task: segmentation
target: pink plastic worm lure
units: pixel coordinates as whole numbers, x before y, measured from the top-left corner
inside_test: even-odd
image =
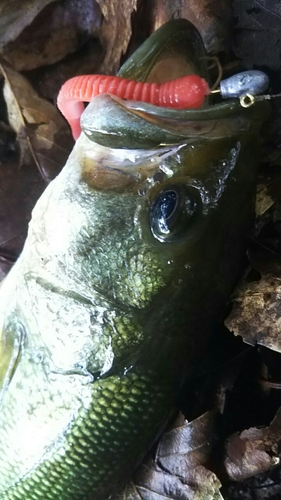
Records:
[[[202,104],[206,95],[210,94],[210,89],[206,80],[197,75],[191,75],[179,78],[162,84],[137,82],[133,80],[125,79],[115,76],[93,75],[84,75],[69,79],[62,87],[58,95],[57,104],[59,109],[69,123],[75,141],[81,133],[80,122],[80,118],[84,108],[83,102],[89,102],[97,95],[103,93],[109,93],[121,98],[126,99],[140,101],[164,107],[179,109],[192,108],[199,108]]]

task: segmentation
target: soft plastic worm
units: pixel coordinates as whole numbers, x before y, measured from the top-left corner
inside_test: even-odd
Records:
[[[137,82],[137,81],[125,79],[115,76],[93,75],[85,75],[75,77],[67,81],[62,87],[59,93],[57,101],[58,107],[69,123],[75,141],[79,136],[81,131],[80,124],[80,118],[84,108],[83,102],[89,102],[97,95],[103,93],[109,93],[121,98],[145,102],[159,106],[179,109],[190,108],[199,108],[202,104],[206,95],[210,93],[208,83],[202,78],[197,75],[191,75],[176,79],[162,84]]]

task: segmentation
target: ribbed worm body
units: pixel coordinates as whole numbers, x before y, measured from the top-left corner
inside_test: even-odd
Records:
[[[190,75],[160,84],[154,83],[145,83],[113,76],[97,75],[81,75],[73,78],[67,81],[62,87],[59,93],[57,102],[58,107],[69,123],[71,127],[74,139],[78,138],[81,132],[80,123],[80,117],[84,109],[83,102],[89,102],[97,95],[103,93],[109,93],[114,95],[123,99],[139,101],[149,103],[158,106],[169,107],[178,109],[191,108],[197,108],[201,106],[205,97],[210,91],[207,81],[197,75]]]

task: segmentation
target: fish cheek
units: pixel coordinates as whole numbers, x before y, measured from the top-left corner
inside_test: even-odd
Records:
[[[165,300],[170,310],[166,324],[171,324],[167,330],[171,333],[186,328],[190,331],[199,330],[203,331],[214,318],[221,314],[238,274],[246,238],[252,221],[255,184],[255,157],[248,158],[252,146],[242,141],[239,137],[216,142],[199,148],[197,157],[193,155],[193,163],[189,162],[189,168],[193,175],[179,178],[174,177],[172,185],[168,183],[160,189],[150,202],[150,218],[151,234],[160,253],[165,254],[172,264],[173,270],[172,278],[161,298],[164,305]],[[169,224],[173,225],[178,204],[175,193],[179,185],[188,192],[193,189],[200,196],[201,202],[197,204],[200,209],[196,215],[191,211],[191,225],[183,224],[184,230],[169,232]],[[206,161],[197,163],[197,176],[195,159]],[[183,222],[179,215],[178,222]],[[202,306],[207,303],[208,307]]]

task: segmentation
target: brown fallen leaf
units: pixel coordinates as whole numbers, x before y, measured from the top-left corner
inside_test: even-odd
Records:
[[[29,163],[32,158],[46,183],[50,182],[59,172],[64,165],[71,149],[73,145],[73,141],[68,126],[56,107],[47,101],[39,97],[25,77],[14,70],[9,64],[2,60],[0,67],[5,78],[4,93],[8,111],[8,116],[11,127],[14,129],[18,136],[21,152],[21,163]]]
[[[275,166],[273,161],[269,157],[269,165],[267,164],[260,169],[258,180],[256,202],[256,216],[261,217],[267,211],[280,199],[281,195],[281,172],[280,163]]]
[[[281,327],[281,279],[273,276],[269,275],[261,278],[261,280],[243,285],[233,300],[233,308],[230,314],[225,321],[226,327],[236,335],[240,335],[246,343],[253,345],[259,344],[276,351],[281,352],[281,339],[280,335]]]
[[[100,40],[106,52],[106,55],[99,72],[107,74],[115,74],[119,68],[121,56],[126,52],[132,34],[131,19],[131,15],[137,8],[137,0],[124,0],[121,2],[117,2],[113,0],[97,0],[104,18],[104,19],[100,33]]]
[[[268,470],[280,463],[281,449],[281,407],[269,426],[265,428],[258,428],[254,427],[243,431],[239,434],[232,435],[228,440],[226,447],[226,452],[227,456],[224,463],[228,475],[231,480],[240,481]]]
[[[0,5],[0,52],[8,42],[15,40],[25,27],[29,25],[42,9],[55,0],[21,0],[20,2],[17,0],[1,0]]]
[[[258,344],[281,353],[280,327],[281,323],[281,243],[281,186],[280,167],[267,168],[267,175],[262,174],[263,184],[259,184],[257,200],[257,215],[254,232],[248,247],[248,257],[252,267],[247,273],[235,292],[233,299],[233,307],[225,323],[228,329],[236,335],[240,335],[246,343],[253,345]]]
[[[211,448],[212,436],[216,412],[210,411],[191,422],[187,422],[182,414],[178,416],[171,429],[164,433],[159,442],[154,459],[150,458],[141,465],[130,482],[122,493],[115,498],[115,500],[223,500],[219,491],[221,484],[215,474],[203,466],[208,460]]]
[[[62,59],[82,46],[90,39],[98,36],[99,29],[101,25],[101,13],[98,5],[95,0],[66,0],[63,2],[55,2],[45,7],[36,17],[19,35],[16,39],[6,44],[2,51],[3,56],[17,71],[28,70],[52,64]]]
[[[225,490],[227,500],[279,500],[281,497],[281,467],[275,467],[262,474],[256,475],[241,482],[230,481],[227,488]]]
[[[268,185],[265,183],[259,183],[257,187],[256,202],[255,210],[257,216],[261,216],[262,215],[268,210],[272,207],[276,200],[271,196],[269,192]]]

